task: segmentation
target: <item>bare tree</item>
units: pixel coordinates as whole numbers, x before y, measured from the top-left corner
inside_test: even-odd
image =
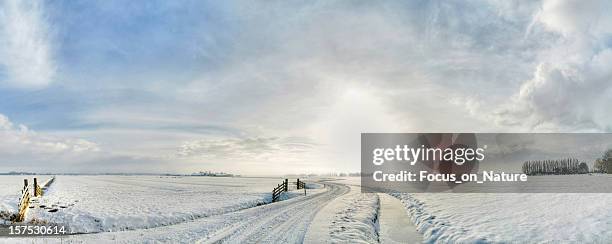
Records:
[[[589,169],[587,164],[583,162],[579,163],[578,159],[572,158],[565,158],[567,159],[551,160],[543,160],[527,161],[523,164],[522,169],[523,172],[528,175],[549,175],[553,174],[557,175],[564,174],[581,174],[588,173]]]

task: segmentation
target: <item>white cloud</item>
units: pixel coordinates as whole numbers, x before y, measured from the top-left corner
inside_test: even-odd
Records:
[[[104,149],[97,143],[74,136],[72,137],[64,135],[60,136],[47,133],[41,133],[31,130],[26,125],[12,123],[5,115],[0,114],[0,163],[0,172],[17,171],[23,171],[39,173],[46,173],[67,172],[71,173],[130,172],[177,172],[185,170],[181,167],[190,167],[180,162],[175,162],[171,165],[159,157],[151,156],[141,156],[127,155]]]
[[[358,168],[359,132],[487,131],[491,132],[537,130],[609,130],[612,119],[605,105],[612,103],[610,84],[612,57],[610,3],[603,1],[576,2],[562,1],[529,2],[507,1],[347,2],[335,1],[298,4],[282,2],[267,4],[248,2],[231,11],[232,26],[220,26],[216,29],[196,28],[211,40],[224,40],[228,47],[205,51],[224,54],[202,69],[177,71],[162,69],[144,72],[129,65],[119,72],[105,72],[109,77],[92,77],[85,71],[65,87],[80,95],[70,102],[85,104],[69,113],[85,126],[55,132],[63,136],[48,138],[0,119],[0,131],[12,135],[17,146],[0,143],[8,149],[35,147],[39,153],[79,152],[79,143],[61,138],[70,137],[94,138],[110,152],[130,158],[153,158],[162,162],[159,170],[167,170],[181,163],[189,164],[178,171],[206,169],[216,161],[242,161],[246,163],[217,165],[219,170],[241,170],[255,172],[262,167],[277,168],[278,173],[285,170],[274,163],[249,165],[250,161],[273,161],[283,157],[310,162],[306,169],[354,170]],[[28,88],[45,86],[54,78],[53,44],[42,4],[17,1],[2,2],[0,40],[0,77],[11,85]],[[141,160],[113,160],[113,167],[138,168]],[[295,135],[313,139],[295,148],[285,140]],[[172,60],[157,57],[151,49],[151,67],[161,67]],[[154,35],[150,37],[153,43],[181,41]],[[104,38],[115,38],[126,43],[132,40],[104,32]],[[195,77],[183,78],[182,71],[194,71]],[[80,159],[84,162],[112,162],[105,160]],[[91,62],[94,69],[108,64]],[[132,60],[134,53],[126,52],[125,59]],[[299,168],[304,165],[296,163],[285,167]],[[207,42],[194,36],[193,43]],[[82,50],[83,46],[72,46],[69,50]],[[152,47],[143,42],[143,50]],[[105,41],[98,45],[114,45]]]
[[[113,106],[99,106],[84,117],[92,124],[98,123],[143,130],[113,134],[101,129],[95,138],[115,142],[104,144],[121,150],[132,150],[134,155],[171,154],[177,158],[168,158],[169,164],[185,159],[193,162],[236,161],[246,162],[233,168],[228,163],[218,167],[255,171],[264,165],[275,169],[275,163],[248,165],[252,161],[269,161],[278,155],[296,157],[295,153],[288,153],[275,141],[266,141],[272,135],[282,137],[297,135],[312,138],[319,146],[310,153],[298,156],[305,162],[311,154],[319,158],[309,162],[307,169],[318,168],[332,170],[357,170],[359,157],[359,137],[361,132],[411,132],[483,129],[482,123],[468,115],[452,102],[452,97],[465,94],[486,97],[507,98],[510,92],[500,91],[499,86],[520,79],[528,68],[523,59],[531,58],[530,53],[521,51],[534,47],[533,43],[521,41],[524,30],[515,21],[529,23],[531,10],[508,11],[509,7],[499,13],[486,3],[484,8],[477,3],[449,2],[445,3],[431,2],[424,4],[393,2],[371,2],[355,5],[348,2],[320,2],[298,6],[281,2],[266,6],[251,1],[247,7],[238,9],[235,18],[241,28],[223,65],[212,67],[187,85],[171,82],[151,86],[118,77],[119,87],[134,86],[127,97],[111,101]],[[230,133],[196,129],[208,125],[220,125],[232,129]],[[181,138],[175,130],[162,135],[161,130],[182,127]],[[254,150],[242,148],[252,144],[238,138],[251,138]],[[166,150],[182,145],[177,155]],[[222,138],[218,140],[205,139],[211,137]]]
[[[52,81],[56,71],[55,65],[53,61],[53,49],[51,41],[51,32],[45,18],[43,5],[42,1],[7,0],[0,3],[0,82],[4,83],[9,86],[28,89],[44,87]]]
[[[594,33],[600,32],[612,27],[610,22],[611,18],[609,14],[609,8],[612,6],[609,1],[601,0],[579,1],[547,0],[542,3],[541,11],[536,17],[550,30],[559,32],[565,35],[572,35],[578,33],[584,34],[589,32]]]
[[[74,154],[90,152],[96,152],[100,150],[99,146],[92,142],[83,139],[63,138],[40,134],[31,130],[23,124],[15,125],[5,116],[0,113],[0,154],[5,155],[17,155],[25,160],[32,156],[37,156],[41,155],[54,156],[65,154]]]
[[[260,160],[264,161],[277,160],[295,160],[296,156],[300,157],[305,153],[311,151],[316,145],[304,138],[258,137],[252,138],[239,138],[207,139],[186,142],[178,149],[177,156],[182,157],[206,159],[239,160]]]
[[[612,34],[612,20],[608,13],[612,8],[612,4],[608,1],[592,1],[582,2],[560,1],[545,1],[541,9],[535,16],[536,24],[541,24],[545,30],[559,34],[558,39],[550,40],[553,44],[550,48],[540,51],[537,66],[531,79],[525,80],[519,90],[503,108],[498,111],[500,125],[525,125],[535,130],[558,131],[612,131],[612,121],[607,108],[612,102],[611,90],[612,70],[612,48],[609,42],[609,38]]]
[[[268,175],[292,173],[317,172],[326,172],[330,169],[322,164],[320,155],[318,151],[321,145],[308,138],[302,137],[223,137],[219,138],[211,138],[186,141],[171,154],[164,157],[166,161],[170,160],[174,164],[178,163],[182,165],[181,171],[220,170],[239,174]]]

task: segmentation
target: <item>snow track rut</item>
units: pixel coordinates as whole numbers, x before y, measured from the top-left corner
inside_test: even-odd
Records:
[[[312,220],[319,210],[332,200],[346,193],[350,190],[347,186],[336,184],[326,184],[330,189],[323,193],[292,200],[279,202],[243,211],[246,216],[249,216],[249,220],[236,223],[215,235],[211,238],[207,238],[203,243],[301,243]]]

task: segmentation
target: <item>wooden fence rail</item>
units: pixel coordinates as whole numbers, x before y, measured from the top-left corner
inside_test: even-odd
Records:
[[[21,191],[19,203],[18,208],[18,212],[13,219],[12,222],[21,222],[25,219],[25,215],[30,203],[30,196],[28,186],[28,180],[24,178],[24,186]]]
[[[298,178],[296,183],[297,187],[297,189],[305,189],[305,183]]]
[[[288,187],[289,184],[288,179],[284,179],[283,183],[279,184],[273,189],[272,194],[272,202],[275,202],[280,200],[280,195],[281,197],[282,192],[286,192],[289,190]],[[294,184],[292,181],[291,185],[295,184],[297,189],[304,189],[304,195],[306,195],[306,184],[298,178],[296,182]]]
[[[304,196],[306,196],[306,189],[305,182],[301,181],[300,181],[299,177],[296,182],[297,187],[298,191],[300,189],[304,189]]]
[[[51,185],[54,181],[55,177],[51,177],[41,185],[37,184],[37,178],[34,178],[34,195],[35,197],[39,197],[43,195],[45,189]]]
[[[279,200],[282,192],[287,192],[288,190],[288,179],[285,179],[283,182],[273,189],[272,194],[272,202],[275,202]]]

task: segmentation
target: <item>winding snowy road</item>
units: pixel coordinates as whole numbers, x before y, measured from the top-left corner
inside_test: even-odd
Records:
[[[249,218],[234,224],[223,231],[206,240],[206,243],[220,242],[239,243],[301,243],[312,220],[319,210],[332,200],[348,192],[350,187],[337,184],[326,184],[329,190],[320,194],[308,196],[294,201],[284,201],[255,208],[243,211],[239,215]]]

